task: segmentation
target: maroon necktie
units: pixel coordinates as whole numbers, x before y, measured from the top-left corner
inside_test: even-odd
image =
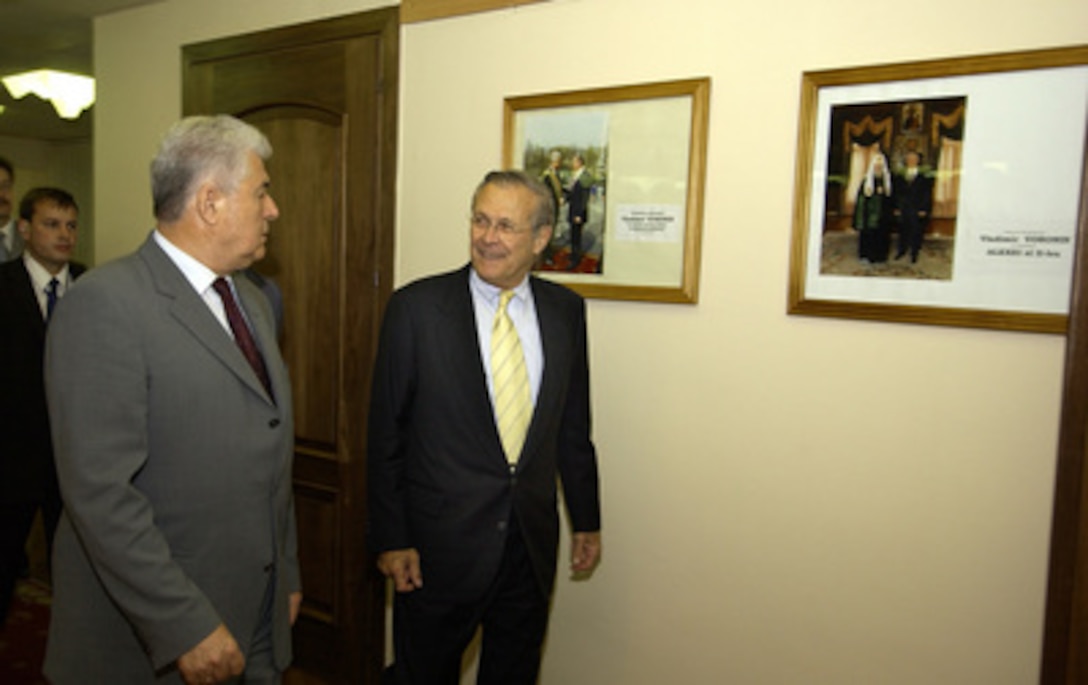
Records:
[[[221,277],[214,280],[213,287],[221,298],[230,327],[238,346],[258,377],[268,393],[269,397],[273,397],[269,378],[265,365],[247,324],[225,279]]]

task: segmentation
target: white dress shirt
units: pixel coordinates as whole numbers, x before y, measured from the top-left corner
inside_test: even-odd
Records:
[[[216,273],[169,241],[157,229],[153,234],[154,239],[172,261],[181,271],[196,292],[204,301],[227,333],[233,340],[233,333],[229,323],[223,303],[219,295],[212,286],[215,280],[219,277]],[[231,276],[224,277],[235,296],[236,301],[240,303]],[[240,309],[244,311],[243,307],[239,305]]]
[[[541,383],[544,361],[539,325],[528,277],[513,289],[515,294],[507,306],[507,311],[518,333],[524,357],[530,384],[532,402],[535,407]],[[470,270],[470,287],[474,307],[481,357],[486,374],[489,394],[494,405],[494,391],[490,360],[490,345],[492,328],[502,289],[485,282],[474,270]]]

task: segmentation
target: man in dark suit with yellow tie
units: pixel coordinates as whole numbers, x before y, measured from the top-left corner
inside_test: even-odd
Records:
[[[150,167],[156,228],[136,252],[90,271],[57,307],[47,336],[46,381],[60,487],[65,506],[54,547],[54,597],[44,673],[54,685],[94,683],[278,683],[291,658],[290,628],[301,601],[292,483],[293,433],[291,388],[276,342],[269,300],[246,278],[232,276],[263,257],[270,224],[278,215],[264,162],[273,152],[266,137],[253,126],[229,116],[184,118],[167,132]]]
[[[61,509],[54,464],[43,376],[43,358],[47,322],[53,307],[85,268],[69,261],[77,240],[78,208],[73,196],[61,189],[47,187],[30,190],[21,201],[17,229],[25,249],[20,257],[0,264],[0,626],[6,618],[17,578],[25,559],[24,548],[37,511],[41,513],[49,549]]]
[[[561,480],[572,529],[571,569],[577,573],[590,572],[598,562],[601,547],[597,460],[590,429],[590,404],[584,300],[561,285],[528,275],[550,238],[555,220],[550,192],[538,181],[517,170],[489,173],[474,193],[471,210],[471,263],[455,271],[418,281],[393,294],[385,314],[375,372],[368,434],[370,537],[379,568],[395,584],[394,647],[396,662],[388,677],[400,685],[457,684],[462,654],[478,627],[484,629],[478,681],[482,685],[527,685],[536,682],[558,555],[557,479]]]

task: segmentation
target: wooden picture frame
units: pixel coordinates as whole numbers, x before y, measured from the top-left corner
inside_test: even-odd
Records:
[[[857,68],[804,72],[802,79],[787,313],[796,314],[1064,334],[1067,324],[1072,271],[1083,191],[1084,147],[1088,117],[1088,45]]]
[[[505,167],[523,170],[544,180],[556,196],[557,220],[552,242],[534,273],[561,282],[588,298],[686,303],[697,303],[710,86],[708,77],[684,80],[505,98],[504,103],[503,158]],[[557,156],[557,174],[544,174]]]

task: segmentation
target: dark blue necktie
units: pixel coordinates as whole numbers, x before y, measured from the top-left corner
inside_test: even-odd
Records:
[[[46,323],[50,319],[58,299],[58,290],[59,282],[57,278],[52,278],[49,283],[46,289],[46,294],[47,298],[46,305]]]

